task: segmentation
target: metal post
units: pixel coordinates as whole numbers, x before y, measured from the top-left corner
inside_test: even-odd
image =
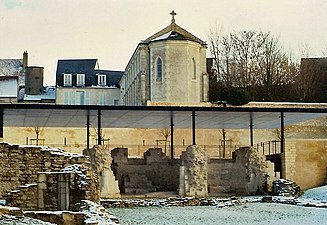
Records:
[[[196,129],[195,125],[196,119],[195,121],[196,114],[195,116],[195,111],[192,111],[192,140],[193,140],[192,144],[195,145],[196,145]]]
[[[87,127],[87,135],[86,133],[87,137],[87,149],[90,149],[90,112],[91,111],[87,110],[87,125],[86,123]]]
[[[173,111],[171,111],[171,116],[170,114],[171,118],[170,122],[171,134],[171,159],[174,159],[174,130],[173,115]]]
[[[254,127],[253,122],[253,112],[250,112],[250,146],[253,147],[253,125]]]
[[[281,119],[281,137],[280,152],[283,153],[284,153],[285,146],[285,142],[284,129],[284,114],[285,113],[281,112],[281,117],[280,115]]]
[[[0,112],[0,136],[1,140],[3,137],[3,132],[4,134],[3,129],[3,118],[4,112],[3,114],[3,110],[1,107]]]
[[[102,110],[98,109],[98,143],[96,144],[100,145],[102,144],[101,129],[101,111]]]

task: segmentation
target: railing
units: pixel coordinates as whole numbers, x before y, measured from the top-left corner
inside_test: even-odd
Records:
[[[280,154],[280,141],[278,140],[275,140],[271,141],[263,142],[256,144],[255,148],[256,147],[259,151],[261,151],[263,155],[267,155]]]
[[[171,147],[170,143],[164,144],[160,143],[152,145],[138,145],[122,144],[118,144],[106,143],[109,149],[120,148],[128,148],[128,153],[130,157],[143,157],[143,153],[147,151],[150,148],[161,148],[163,152],[167,157],[171,157]],[[232,145],[230,142],[229,144],[211,145],[200,145],[206,152],[210,158],[221,159],[232,159],[232,152],[236,150],[240,146]],[[81,153],[82,150],[86,148],[86,144],[67,144],[45,143],[45,145],[54,148],[59,148],[69,152],[76,152]],[[185,151],[188,145],[186,144],[184,145],[174,145],[174,158],[179,158],[183,151]]]

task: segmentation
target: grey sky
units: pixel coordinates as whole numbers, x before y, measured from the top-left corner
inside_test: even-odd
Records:
[[[99,0],[95,1],[87,0],[0,0],[0,58],[22,58],[23,50],[29,50],[29,65],[45,66],[46,83],[50,84],[54,83],[57,60],[65,58],[98,58],[101,69],[110,69],[123,70],[138,43],[169,24],[171,19],[169,14],[173,9],[177,14],[176,23],[203,40],[208,41],[207,35],[210,29],[222,29],[224,33],[248,30],[255,30],[270,31],[274,36],[278,36],[286,51],[292,51],[294,55],[299,55],[299,49],[308,46],[310,57],[321,57],[323,51],[327,52],[327,0],[321,0],[184,0],[168,0],[164,1],[144,0]]]

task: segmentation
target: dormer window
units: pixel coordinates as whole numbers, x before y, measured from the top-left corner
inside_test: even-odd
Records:
[[[72,86],[72,74],[64,74],[63,79],[63,85],[66,86]]]
[[[99,74],[98,77],[98,85],[101,86],[106,86],[106,75],[103,75]]]
[[[77,86],[85,86],[85,74],[77,74],[76,85]]]

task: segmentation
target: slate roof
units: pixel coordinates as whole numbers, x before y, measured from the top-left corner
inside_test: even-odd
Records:
[[[23,60],[21,59],[0,59],[0,77],[1,75],[10,76],[15,75],[19,75],[19,74],[23,69]]]
[[[78,73],[85,74],[85,85],[87,86],[91,86],[93,81],[94,70],[97,62],[97,59],[70,59],[66,60],[58,60],[57,66],[56,77],[56,85],[59,86],[63,86],[63,74],[76,74]]]
[[[122,76],[124,72],[125,71],[121,71],[105,70],[95,70],[95,74],[103,74],[107,75],[106,78],[106,82],[107,86],[113,86],[118,87],[118,85],[119,81]],[[97,80],[96,81],[97,83]]]
[[[92,86],[98,86],[98,81],[97,74],[101,74],[106,75],[106,86],[116,86],[120,78],[123,74],[123,71],[102,70],[96,69],[97,65],[97,59],[70,59],[66,60],[58,60],[56,75],[56,86],[63,86],[63,73],[70,74],[85,74],[85,87]],[[73,75],[73,87],[76,82],[76,77]]]

